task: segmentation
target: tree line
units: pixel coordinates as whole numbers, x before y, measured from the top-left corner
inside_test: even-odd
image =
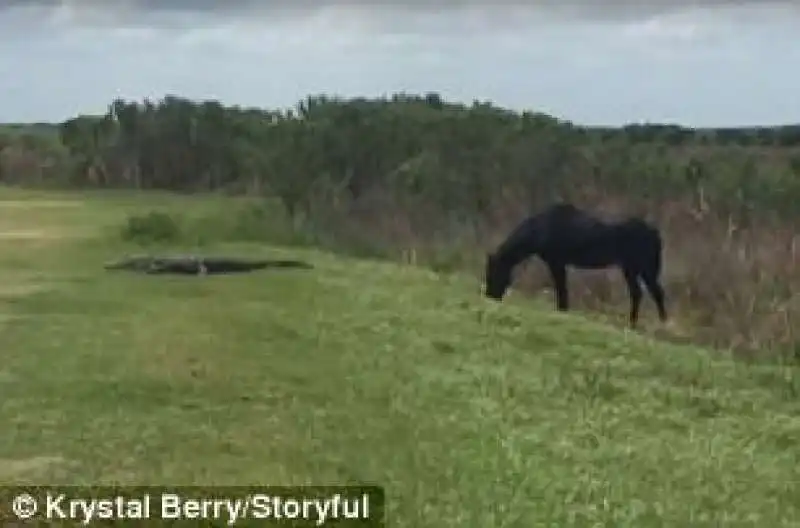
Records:
[[[308,97],[290,109],[273,110],[226,106],[217,101],[195,101],[169,95],[158,101],[113,101],[104,115],[81,115],[56,125],[54,134],[42,133],[42,125],[27,133],[24,126],[7,127],[0,137],[0,178],[10,183],[196,191],[264,192],[279,197],[291,215],[308,213],[313,203],[347,200],[353,203],[376,189],[467,216],[483,214],[493,201],[508,194],[536,203],[587,185],[660,199],[695,193],[707,203],[739,215],[755,209],[793,216],[800,207],[800,125],[770,128],[692,129],[674,125],[644,124],[615,128],[583,127],[542,113],[510,111],[479,100],[469,105],[445,102],[437,93],[423,95],[396,94],[390,97],[341,99],[322,95]]]

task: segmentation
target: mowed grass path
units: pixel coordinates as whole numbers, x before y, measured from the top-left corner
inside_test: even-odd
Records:
[[[391,527],[666,526],[788,526],[800,523],[800,383],[793,369],[736,364],[696,349],[663,344],[571,315],[553,314],[547,297],[540,303],[515,299],[500,306],[480,298],[475,280],[389,264],[348,259],[314,251],[252,246],[229,246],[241,253],[307,259],[315,270],[265,271],[245,276],[194,278],[147,277],[103,271],[101,263],[133,249],[102,240],[101,233],[133,211],[147,212],[154,203],[182,210],[205,208],[201,199],[24,193],[0,191],[0,422],[0,482],[95,484],[330,484],[376,482],[386,487]],[[643,317],[654,317],[651,304]]]

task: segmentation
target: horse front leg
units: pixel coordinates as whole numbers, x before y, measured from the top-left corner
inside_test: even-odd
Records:
[[[637,324],[641,301],[643,294],[641,286],[636,272],[629,268],[623,268],[623,274],[628,288],[630,300],[630,309],[629,320],[631,328],[635,328]]]
[[[556,307],[558,311],[568,311],[569,307],[566,266],[562,264],[548,262],[547,264],[554,284],[556,301]]]

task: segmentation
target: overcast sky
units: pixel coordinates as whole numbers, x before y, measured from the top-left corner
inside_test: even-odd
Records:
[[[375,96],[401,91],[417,92],[438,91],[449,100],[489,99],[502,106],[542,111],[583,124],[616,124],[647,121],[671,122],[695,126],[800,123],[800,8],[793,2],[702,0],[544,0],[479,2],[474,0],[411,0],[384,4],[337,0],[66,0],[1,0],[0,9],[0,121],[56,121],[82,113],[102,112],[114,98],[159,98],[168,93],[195,98],[214,98],[228,104],[267,107],[290,106],[309,94],[324,93],[352,96]]]

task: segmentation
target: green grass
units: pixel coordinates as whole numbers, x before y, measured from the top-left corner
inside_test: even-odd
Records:
[[[800,378],[789,368],[743,365],[695,348],[665,344],[550,309],[550,302],[513,299],[499,306],[479,297],[477,281],[393,264],[348,259],[313,250],[229,244],[207,249],[308,260],[315,270],[265,271],[246,276],[191,278],[148,277],[104,272],[102,262],[134,249],[108,240],[107,234],[130,214],[162,206],[196,215],[225,203],[223,198],[198,199],[120,195],[31,193],[0,191],[0,381],[0,482],[95,484],[338,484],[374,482],[386,487],[391,527],[666,526],[788,526],[800,523]],[[653,317],[649,304],[643,317]]]

